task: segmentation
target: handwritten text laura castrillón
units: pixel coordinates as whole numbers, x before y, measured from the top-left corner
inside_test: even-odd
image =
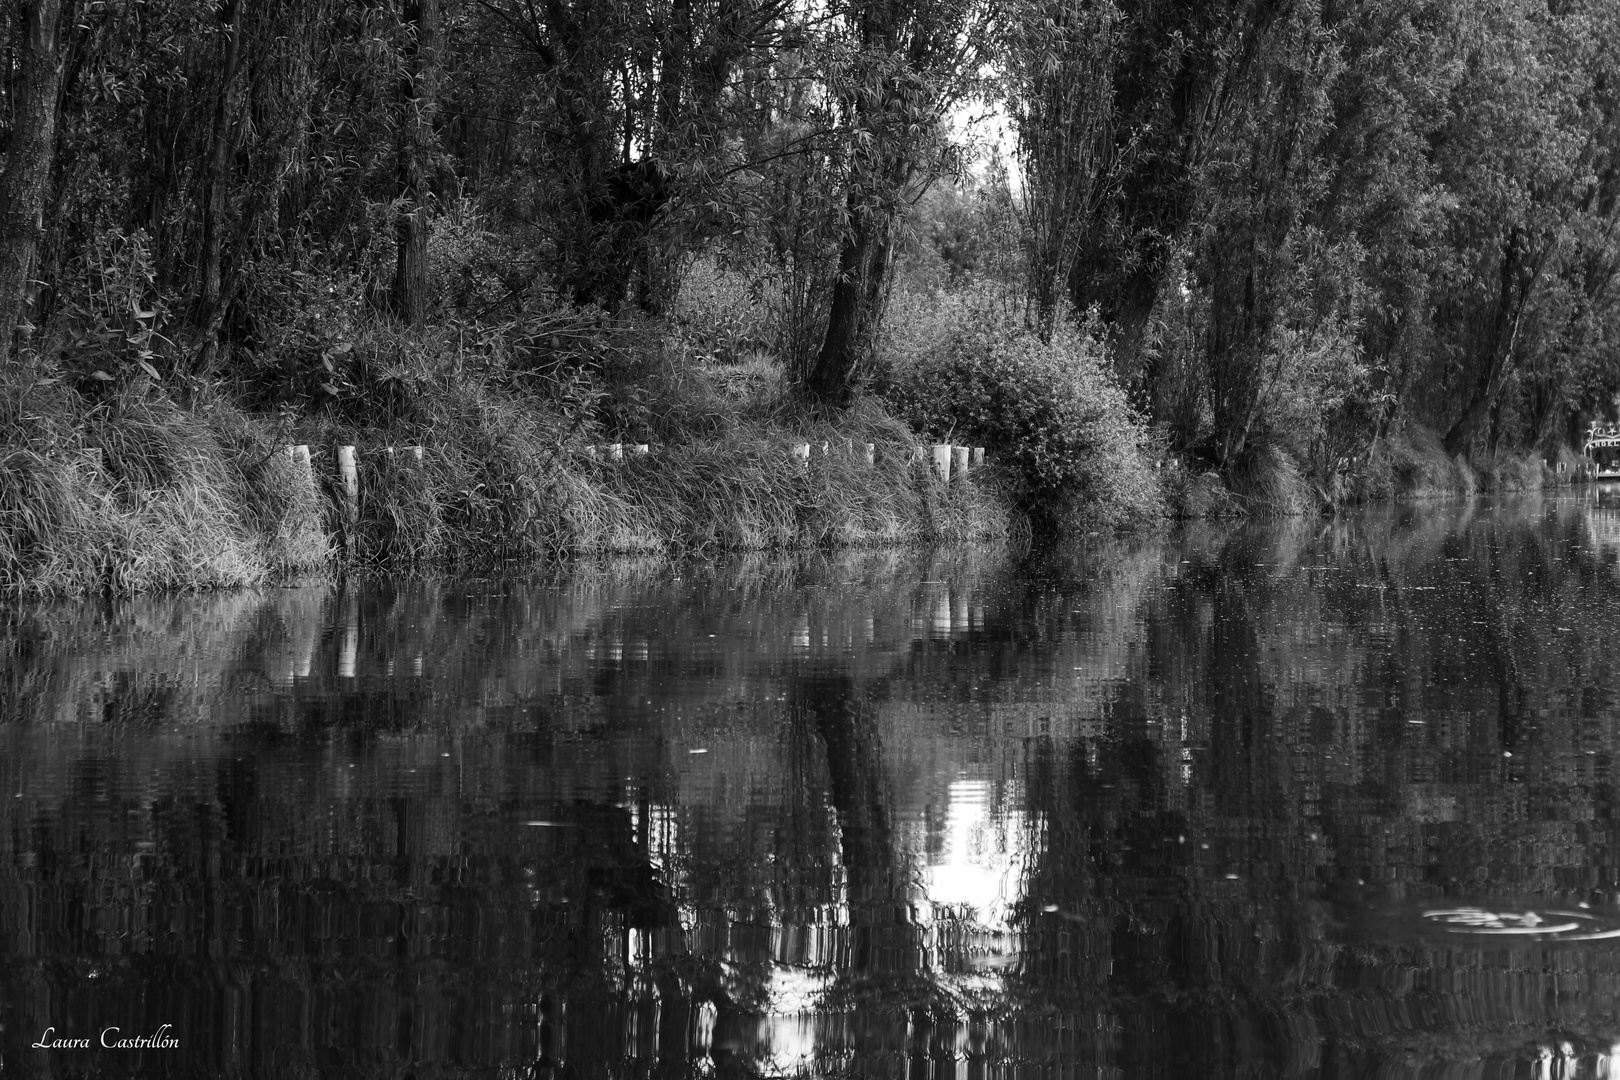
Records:
[[[86,1050],[91,1049],[130,1050],[149,1049],[162,1050],[177,1049],[180,1045],[179,1039],[170,1033],[171,1025],[163,1024],[153,1033],[148,1035],[126,1036],[118,1026],[107,1027],[100,1032],[99,1038],[57,1036],[54,1027],[47,1027],[32,1047],[37,1049],[58,1050]]]

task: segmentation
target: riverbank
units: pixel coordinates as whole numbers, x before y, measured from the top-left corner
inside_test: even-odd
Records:
[[[1445,453],[1439,432],[1413,423],[1379,439],[1365,453],[1322,476],[1313,475],[1277,447],[1261,448],[1228,477],[1176,458],[1167,460],[1161,473],[1169,516],[1179,518],[1217,518],[1249,516],[1330,514],[1347,507],[1387,502],[1466,498],[1481,494],[1537,491],[1575,484],[1588,462],[1566,447],[1550,460],[1537,453],[1501,453],[1483,466]]]
[[[735,413],[723,429],[615,454],[599,444],[600,430],[469,372],[414,395],[410,408],[372,424],[347,423],[339,413],[300,418],[252,412],[214,392],[183,408],[153,383],[125,385],[91,403],[56,383],[8,395],[0,462],[0,581],[5,591],[42,594],[243,586],[302,571],[371,568],[394,570],[483,565],[599,553],[665,554],[989,540],[1025,528],[1002,472],[992,462],[943,480],[916,435],[869,402],[834,420]],[[337,466],[339,446],[356,447],[357,499],[350,504]],[[289,451],[296,444],[310,448],[307,467]]]
[[[983,541],[1030,531],[1029,514],[1015,498],[1016,481],[996,459],[946,481],[935,470],[925,440],[870,399],[833,421],[736,409],[728,425],[702,436],[614,453],[594,441],[599,431],[507,393],[486,379],[451,380],[383,424],[358,425],[327,414],[303,420],[252,412],[215,393],[182,407],[154,383],[126,385],[92,403],[55,384],[8,396],[7,438],[0,455],[0,588],[35,595],[245,586],[300,572],[363,568],[397,571],[489,565],[605,553],[679,554]],[[1563,478],[1538,459],[1515,456],[1484,472],[1443,454],[1433,433],[1420,429],[1381,442],[1361,469],[1327,492],[1278,455],[1228,483],[1167,458],[1155,472],[1162,518],[1312,513],[1343,504],[1551,487]],[[338,468],[338,447],[357,447],[357,500],[350,509]],[[1066,509],[1071,529],[1104,525],[1108,508],[1076,501]],[[288,452],[296,444],[311,448],[307,469]]]
[[[1506,458],[1484,473],[1444,454],[1434,433],[1416,428],[1380,441],[1359,465],[1320,482],[1278,448],[1262,448],[1224,480],[1160,450],[1120,403],[1082,414],[1013,413],[1000,421],[1013,435],[983,461],[944,479],[933,460],[932,444],[953,438],[945,423],[911,427],[895,413],[923,414],[925,378],[904,395],[868,395],[847,411],[828,414],[797,401],[781,365],[763,356],[698,363],[641,342],[614,346],[627,361],[544,367],[510,346],[495,356],[443,341],[422,345],[381,329],[347,350],[343,393],[321,408],[254,407],[249,394],[229,384],[56,378],[13,364],[0,384],[0,590],[37,595],[247,586],[299,573],[362,569],[397,572],[535,562],[577,555],[640,553],[650,555],[975,542],[1039,532],[1058,535],[1136,527],[1169,518],[1318,513],[1351,503],[1551,486],[1560,474],[1532,458]],[[1040,384],[1023,401],[1093,401],[1108,388],[1070,355],[1027,351],[1014,375]],[[341,447],[355,448],[354,488],[348,488],[338,464]]]

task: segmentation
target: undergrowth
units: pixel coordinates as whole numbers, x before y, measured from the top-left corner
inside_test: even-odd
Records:
[[[582,554],[758,550],[967,540],[1005,535],[1014,516],[1001,487],[989,473],[947,485],[936,481],[911,451],[918,438],[871,399],[831,422],[794,402],[776,366],[765,357],[694,357],[680,340],[649,340],[645,329],[610,327],[606,349],[582,331],[570,342],[497,340],[407,339],[402,331],[378,324],[350,341],[326,406],[249,412],[250,389],[206,388],[182,407],[166,385],[145,375],[75,385],[18,362],[0,372],[0,589],[39,594],[252,585],[292,572],[349,568],[465,567]],[[336,476],[336,447],[358,448],[360,499],[351,519]],[[652,452],[615,460],[595,446],[649,442]],[[803,441],[815,447],[808,463],[788,452]],[[290,450],[297,444],[310,448],[307,469]]]

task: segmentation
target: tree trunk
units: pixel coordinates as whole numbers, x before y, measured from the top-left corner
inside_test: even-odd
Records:
[[[875,80],[856,79],[858,85],[844,100],[856,136],[853,141],[838,268],[828,310],[828,321],[821,347],[804,374],[803,387],[811,397],[830,407],[843,408],[851,400],[860,364],[875,343],[894,253],[901,198],[919,163],[905,149],[906,137],[888,110],[906,97],[902,76],[891,70],[875,74]],[[868,56],[892,56],[917,44],[903,45],[902,34],[909,13],[901,0],[867,0],[855,13],[861,51]]]
[[[28,317],[30,281],[43,228],[42,209],[55,150],[58,96],[64,64],[59,48],[62,0],[25,0],[19,5],[20,37],[14,56],[16,87],[13,109],[13,125],[4,174],[0,178],[0,318],[4,318],[6,353],[10,351],[20,323]]]
[[[218,334],[224,318],[223,247],[230,165],[235,151],[235,126],[231,105],[236,75],[240,67],[242,52],[241,20],[243,0],[221,0],[219,15],[222,28],[221,82],[215,105],[212,139],[206,175],[206,194],[203,202],[201,262],[195,320],[204,333],[199,368],[204,374],[212,370],[218,343]]]
[[[1214,261],[1210,345],[1208,355],[1209,390],[1214,432],[1222,469],[1230,468],[1244,449],[1263,387],[1262,366],[1276,306],[1267,285],[1262,253],[1256,250],[1259,242],[1251,225],[1219,239]]]
[[[431,158],[435,147],[433,119],[436,109],[439,39],[439,0],[406,0],[401,16],[410,33],[410,58],[402,84],[403,114],[399,128],[398,165],[399,195],[403,206],[397,225],[397,259],[391,298],[397,315],[409,325],[420,328],[425,321],[428,302]]]
[[[893,212],[881,207],[861,206],[863,192],[851,191],[849,205],[853,225],[845,235],[840,252],[839,271],[834,283],[824,341],[805,380],[805,389],[815,399],[831,407],[843,408],[851,399],[860,363],[870,349],[881,314],[894,246]]]
[[[1513,229],[1504,244],[1496,308],[1479,354],[1475,381],[1463,412],[1444,437],[1444,450],[1453,456],[1467,452],[1486,425],[1509,368],[1519,328],[1527,302],[1545,255],[1527,272],[1523,239],[1518,229]]]

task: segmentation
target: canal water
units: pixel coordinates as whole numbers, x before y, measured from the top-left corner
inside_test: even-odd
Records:
[[[1126,542],[1078,540],[1055,551],[963,550],[581,565],[549,576],[402,581],[0,608],[0,1076],[529,1077],[1620,1077],[1620,511],[1592,496],[1386,508],[1329,520],[1192,526]]]

